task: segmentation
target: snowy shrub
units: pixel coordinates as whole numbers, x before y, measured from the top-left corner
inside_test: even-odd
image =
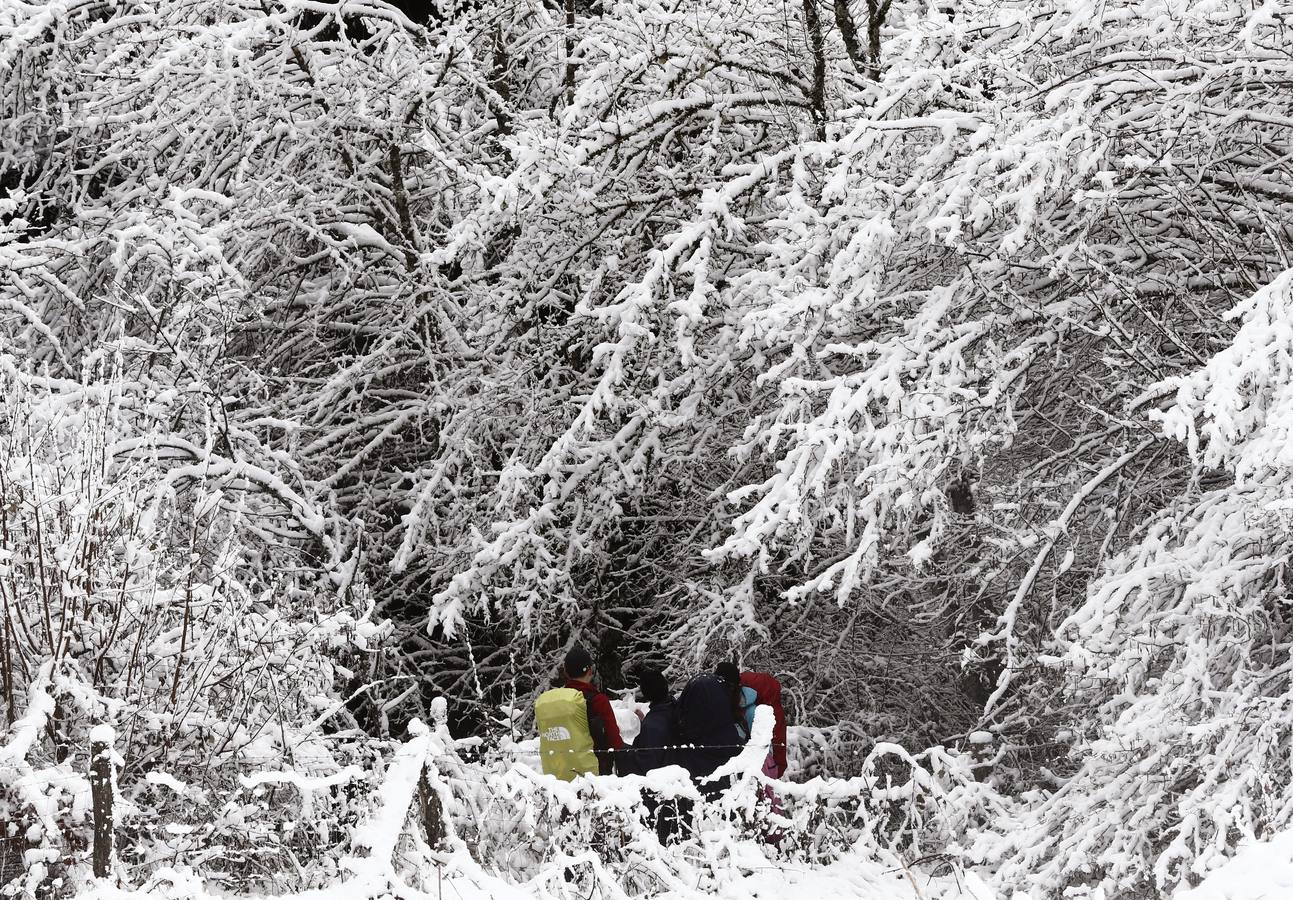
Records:
[[[749,746],[717,774],[732,774],[732,786],[717,799],[704,800],[681,767],[668,767],[643,776],[580,779],[566,784],[539,773],[534,742],[504,742],[477,755],[475,740],[453,744],[445,733],[440,740],[446,751],[432,762],[454,836],[480,867],[513,883],[545,885],[545,889],[650,896],[672,891],[686,897],[707,895],[747,872],[775,866],[826,866],[859,847],[894,862],[947,853],[945,860],[959,865],[958,839],[969,829],[1001,814],[1003,808],[991,789],[972,779],[968,758],[935,750],[913,758],[894,745],[882,745],[868,755],[857,778],[832,780],[816,778],[797,783],[765,779],[760,770],[773,727],[770,711],[760,709]],[[675,802],[693,807],[672,843],[661,845],[648,805]],[[771,806],[764,787],[776,795],[776,807]]]
[[[1068,672],[1072,691],[1097,714],[1083,725],[1080,770],[1028,817],[1035,825],[1006,866],[1011,878],[1045,887],[1070,883],[1171,886],[1206,874],[1239,839],[1264,837],[1287,825],[1293,788],[1283,761],[1293,727],[1287,697],[1287,654],[1293,632],[1285,609],[1283,573],[1287,552],[1263,524],[1261,495],[1242,497],[1226,490],[1205,493],[1191,508],[1175,509],[1150,526],[1137,548],[1116,559],[1085,605],[1060,628],[1066,651],[1051,662]]]
[[[356,595],[344,598],[308,558],[318,550],[305,540],[265,542],[266,530],[289,535],[285,520],[309,520],[309,502],[281,484],[279,496],[263,497],[265,473],[249,462],[232,466],[181,458],[177,445],[200,459],[202,450],[173,434],[140,431],[140,426],[174,419],[182,407],[172,398],[144,393],[124,379],[119,359],[88,364],[82,383],[28,375],[0,356],[0,597],[5,617],[0,642],[0,693],[5,727],[0,732],[0,798],[8,828],[40,851],[21,886],[28,891],[56,872],[77,871],[86,859],[89,731],[96,722],[110,725],[117,734],[119,858],[133,872],[182,861],[238,883],[273,882],[285,870],[295,879],[345,833],[347,781],[363,778],[374,751],[345,730],[340,692],[353,675],[344,665],[373,634]],[[311,782],[342,799],[325,818],[311,815],[312,796],[297,787]],[[199,439],[209,448],[218,439],[215,422]]]
[[[1079,768],[1055,794],[1026,814],[1032,828],[990,852],[1003,860],[1005,878],[1051,890],[1063,885],[1142,885],[1160,890],[1195,882],[1219,864],[1238,842],[1270,837],[1288,826],[1293,804],[1293,784],[1285,762],[1293,731],[1288,678],[1293,625],[1288,609],[1288,473],[1280,437],[1291,410],[1287,395],[1289,298],[1287,272],[1234,308],[1241,325],[1232,343],[1196,372],[1170,381],[1176,403],[1158,416],[1168,433],[1186,443],[1202,468],[1223,467],[1233,472],[1234,484],[1189,491],[1145,526],[1132,547],[1114,559],[1082,605],[1057,628],[1058,652],[1044,661],[1066,674],[1070,695],[1080,708]]]

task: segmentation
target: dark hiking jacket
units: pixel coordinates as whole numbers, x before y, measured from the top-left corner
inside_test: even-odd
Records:
[[[652,703],[649,711],[642,720],[640,731],[632,746],[632,752],[624,754],[625,759],[619,773],[644,775],[650,771],[675,763],[676,752],[673,748],[678,744],[676,703],[671,697],[669,700]]]
[[[729,689],[715,675],[703,674],[696,676],[689,681],[678,700],[679,739],[681,744],[690,745],[679,751],[678,762],[685,767],[695,780],[709,775],[738,753],[745,740],[744,730],[738,726]]]

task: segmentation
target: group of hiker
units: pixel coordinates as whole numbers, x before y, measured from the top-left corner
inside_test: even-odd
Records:
[[[582,774],[640,775],[670,765],[681,765],[708,796],[722,789],[724,783],[705,780],[740,751],[751,735],[756,707],[768,706],[775,715],[772,748],[763,766],[764,774],[777,779],[786,772],[786,722],[779,681],[770,674],[740,670],[734,662],[722,661],[711,671],[691,677],[676,699],[664,674],[657,668],[643,667],[636,671],[637,690],[650,709],[641,718],[639,733],[631,745],[624,743],[609,697],[593,684],[593,657],[583,646],[575,646],[566,653],[562,666],[561,685],[538,696],[535,709],[543,771],[566,781]]]

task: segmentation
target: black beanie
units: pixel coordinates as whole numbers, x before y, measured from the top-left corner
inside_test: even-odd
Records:
[[[721,680],[727,683],[730,687],[739,686],[740,680],[740,671],[734,662],[726,661],[718,664],[715,669],[715,675]]]
[[[659,669],[649,668],[643,668],[638,675],[638,682],[643,698],[648,702],[653,703],[667,701],[670,697],[668,681]]]
[[[571,678],[577,678],[587,673],[592,666],[593,661],[589,651],[581,645],[576,645],[569,650],[564,658],[564,668],[567,676]]]

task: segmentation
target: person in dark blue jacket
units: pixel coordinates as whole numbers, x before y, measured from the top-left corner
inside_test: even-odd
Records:
[[[665,676],[656,668],[643,668],[638,675],[639,689],[643,699],[650,704],[650,708],[643,718],[639,733],[632,745],[632,752],[625,754],[628,761],[621,774],[645,774],[650,771],[676,762],[674,748],[678,743],[677,730],[676,705]]]
[[[623,754],[624,758],[619,774],[643,774],[678,762],[677,708],[666,678],[658,669],[647,667],[638,672],[639,691],[643,699],[650,704],[650,709],[642,719],[640,730],[629,752]],[[668,844],[690,818],[689,802],[676,799],[662,800],[649,794],[645,798],[648,820],[653,821],[660,844]]]
[[[740,684],[731,684],[715,675],[702,674],[694,677],[687,684],[678,700],[679,739],[688,748],[679,752],[679,762],[686,768],[705,796],[712,799],[727,788],[730,779],[707,783],[704,779],[737,754],[748,738],[744,728],[744,720],[739,701]]]

